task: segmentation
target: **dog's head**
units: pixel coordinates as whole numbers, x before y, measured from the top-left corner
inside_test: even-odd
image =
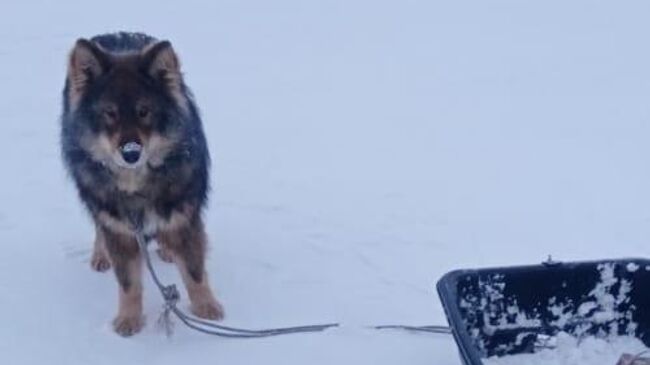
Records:
[[[66,107],[79,123],[79,144],[95,160],[116,168],[136,168],[149,164],[159,164],[177,141],[182,122],[188,111],[190,101],[185,91],[178,59],[169,41],[153,42],[140,50],[120,53],[108,52],[95,43],[81,38],[71,51],[69,60],[66,93]]]

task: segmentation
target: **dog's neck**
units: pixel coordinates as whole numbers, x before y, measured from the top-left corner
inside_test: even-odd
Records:
[[[136,168],[123,168],[119,167],[113,170],[116,185],[119,191],[131,194],[137,193],[146,187],[146,183],[150,172],[148,167],[146,164]]]

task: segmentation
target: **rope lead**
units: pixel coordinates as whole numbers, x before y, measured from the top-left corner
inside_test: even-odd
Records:
[[[158,321],[159,325],[163,328],[167,336],[171,336],[173,332],[173,322],[171,318],[172,313],[187,326],[201,332],[218,336],[232,338],[257,338],[298,333],[307,333],[320,332],[326,329],[339,326],[338,323],[323,324],[306,326],[279,328],[260,330],[255,330],[243,329],[219,325],[213,322],[199,319],[188,315],[178,308],[177,304],[180,299],[180,293],[175,285],[163,285],[153,267],[149,253],[147,250],[147,240],[141,232],[137,229],[136,238],[137,242],[144,258],[149,272],[155,284],[159,290],[165,302],[163,312]]]
[[[174,324],[171,317],[172,312],[184,325],[200,332],[227,338],[258,338],[291,334],[321,332],[329,328],[338,327],[339,323],[333,323],[257,330],[243,329],[219,325],[211,321],[204,320],[188,315],[176,307],[181,297],[176,285],[164,285],[160,280],[153,266],[147,247],[147,240],[140,229],[136,229],[136,239],[143,256],[152,279],[159,290],[165,302],[163,311],[158,321],[159,326],[163,328],[168,338],[173,334]],[[379,330],[384,329],[395,329],[419,332],[450,334],[451,330],[447,327],[441,326],[414,326],[394,325],[372,326],[371,328]]]

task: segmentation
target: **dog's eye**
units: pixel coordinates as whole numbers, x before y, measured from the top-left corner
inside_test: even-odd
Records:
[[[109,120],[113,120],[116,119],[117,115],[117,113],[115,109],[111,108],[104,108],[102,112],[104,116],[108,118]]]
[[[137,113],[139,118],[143,119],[149,116],[150,112],[150,110],[146,107],[143,106],[138,108]]]

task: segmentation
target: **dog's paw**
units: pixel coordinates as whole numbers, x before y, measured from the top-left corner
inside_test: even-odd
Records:
[[[191,308],[192,313],[197,316],[201,318],[218,321],[223,319],[225,314],[222,306],[219,302],[214,299],[203,301],[199,303],[192,303]]]
[[[173,256],[171,252],[167,249],[162,248],[158,248],[157,251],[156,251],[160,259],[164,262],[168,263],[172,263],[173,261]]]
[[[111,264],[108,258],[104,252],[99,252],[95,251],[97,252],[93,252],[91,259],[91,266],[92,270],[99,272],[104,272],[110,269],[111,268]]]
[[[144,320],[143,316],[119,316],[114,319],[113,324],[113,328],[115,332],[121,336],[126,337],[132,336],[137,333],[143,328],[144,324]]]

